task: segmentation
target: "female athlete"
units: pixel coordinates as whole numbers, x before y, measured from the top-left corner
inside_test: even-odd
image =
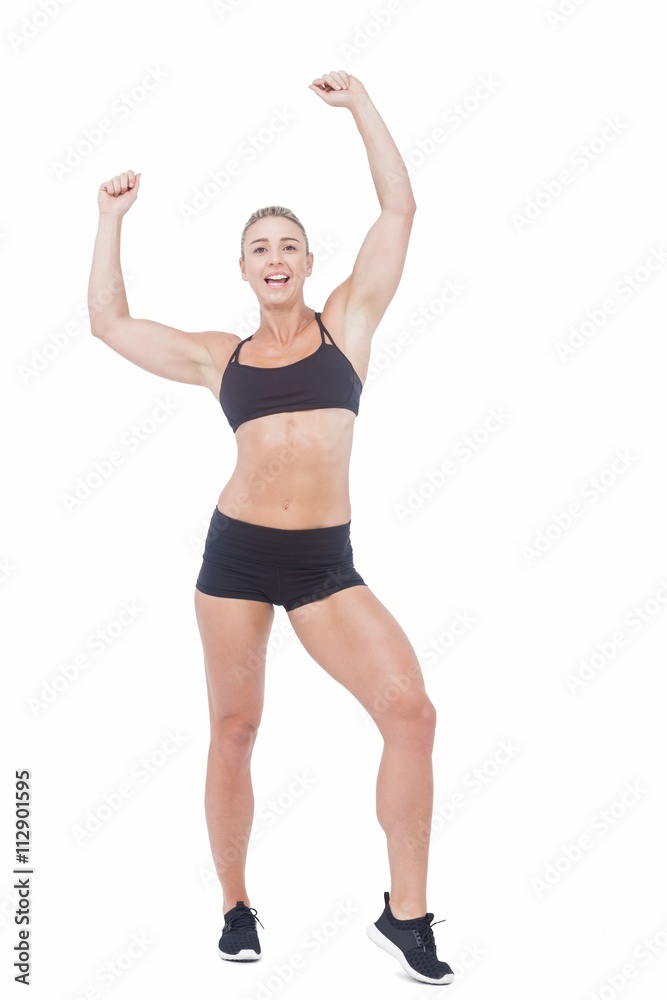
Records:
[[[249,765],[263,709],[265,655],[276,605],[284,606],[296,635],[310,656],[364,706],[379,728],[384,743],[377,780],[377,818],[386,835],[391,884],[380,918],[367,927],[367,935],[421,982],[447,984],[454,978],[450,965],[438,959],[426,899],[427,866],[433,802],[432,753],[437,712],[427,694],[416,653],[401,626],[365,583],[353,563],[348,475],[354,424],[368,367],[372,336],[396,291],[403,269],[416,207],[405,164],[385,124],[360,80],[342,70],[315,78],[309,88],[330,107],[349,109],[364,143],[381,211],[362,243],[351,274],[331,292],[320,313],[305,304],[304,287],[314,262],[303,225],[290,210],[277,205],[258,210],[249,218],[242,233],[240,271],[259,301],[260,323],[246,340],[226,331],[186,332],[129,314],[120,264],[121,219],[136,200],[142,175],[129,170],[102,184],[98,190],[99,220],[89,286],[91,333],[119,354],[160,377],[206,387],[218,399],[237,441],[236,467],[221,492],[211,518],[194,596],[195,613],[203,646],[211,730],[205,793],[205,811],[213,857],[222,888],[224,925],[217,949],[223,959],[242,961],[260,958],[257,909],[250,907],[245,882],[246,855],[255,808]],[[403,678],[400,695],[389,700],[381,696],[396,689],[396,677]],[[108,305],[99,309],[100,292],[115,289]]]

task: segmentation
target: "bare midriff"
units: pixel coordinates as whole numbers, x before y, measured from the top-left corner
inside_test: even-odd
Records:
[[[333,526],[350,522],[349,471],[355,416],[353,412],[343,408],[328,408],[271,414],[246,421],[236,429],[237,461],[231,477],[222,490],[217,505],[222,513],[235,519],[278,528],[295,529]]]

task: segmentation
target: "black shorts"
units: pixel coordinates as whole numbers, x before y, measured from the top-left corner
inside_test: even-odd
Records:
[[[282,606],[289,611],[353,586],[366,584],[354,567],[350,533],[351,521],[339,525],[307,529],[282,529],[238,520],[222,513],[216,505],[208,529],[201,567],[195,587],[208,595],[254,600]]]

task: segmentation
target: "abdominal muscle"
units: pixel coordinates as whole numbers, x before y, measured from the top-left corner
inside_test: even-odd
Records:
[[[235,435],[238,449],[236,468],[220,494],[217,505],[222,513],[235,519],[278,528],[296,529],[332,526],[350,522],[349,469],[355,414],[344,408],[320,409],[272,414],[246,421],[238,427]]]

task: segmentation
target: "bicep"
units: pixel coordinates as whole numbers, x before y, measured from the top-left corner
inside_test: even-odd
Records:
[[[206,385],[205,369],[214,365],[207,344],[207,338],[225,336],[215,332],[189,333],[152,320],[127,316],[111,321],[96,336],[120,355],[143,369],[161,377],[190,384]]]

